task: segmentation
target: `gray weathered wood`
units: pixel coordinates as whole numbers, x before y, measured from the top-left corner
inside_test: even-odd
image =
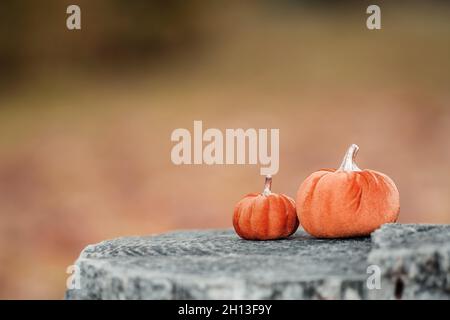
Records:
[[[180,231],[160,235],[140,237],[126,237],[102,242],[85,248],[76,263],[80,270],[81,289],[67,290],[66,299],[356,299],[431,298],[450,299],[450,225],[412,225],[388,224],[373,233],[372,237],[334,240],[314,239],[301,230],[288,239],[275,241],[246,241],[241,239],[231,230],[214,230]],[[369,290],[366,284],[368,276],[367,269],[369,265],[377,265],[381,271],[381,289]]]

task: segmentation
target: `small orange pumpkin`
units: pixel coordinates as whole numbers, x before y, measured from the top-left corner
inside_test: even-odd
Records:
[[[252,193],[247,195],[238,202],[234,210],[233,221],[234,228],[237,234],[244,239],[251,240],[271,240],[285,238],[290,236],[297,230],[299,223],[296,211],[294,200],[285,195],[281,194],[272,193],[271,190],[272,179],[270,175],[266,177],[264,192],[260,193]]]
[[[300,186],[297,195],[297,210],[303,228],[311,235],[321,238],[336,238],[362,236],[368,235],[385,223],[391,223],[397,220],[400,208],[399,193],[395,184],[387,175],[373,170],[360,170],[354,162],[359,147],[354,144],[349,148],[339,169],[322,169],[310,175]]]

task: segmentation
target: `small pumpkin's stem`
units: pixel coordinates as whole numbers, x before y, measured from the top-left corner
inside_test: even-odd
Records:
[[[341,165],[337,171],[344,171],[348,172],[357,171],[363,171],[356,165],[355,160],[356,156],[358,152],[359,148],[356,144],[352,144],[347,151],[345,155]]]
[[[265,183],[263,193],[261,193],[265,196],[267,196],[271,194],[271,191],[272,179],[271,175],[267,175],[265,179]]]

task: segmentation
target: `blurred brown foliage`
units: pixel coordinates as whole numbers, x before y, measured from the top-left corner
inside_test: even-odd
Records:
[[[136,59],[144,60],[161,58],[195,44],[197,35],[201,32],[197,29],[196,22],[201,11],[198,1],[165,0],[167,1],[143,0],[128,1],[124,0],[99,0],[93,1],[81,0],[76,2],[82,9],[83,32],[73,32],[65,28],[66,9],[73,1],[48,0],[43,3],[30,0],[13,1],[8,0],[0,2],[0,36],[2,40],[0,54],[0,66],[4,74],[25,76],[30,69],[70,65],[83,68],[90,68],[99,64],[117,67],[118,64],[129,65]]]
[[[408,2],[409,6],[382,2],[382,31],[368,31],[365,26],[366,1],[259,1],[249,2],[217,1],[134,1],[116,0],[76,1],[82,7],[82,31],[68,31],[65,27],[67,1],[23,1],[0,2],[0,82],[3,89],[0,94],[0,298],[63,298],[67,268],[87,244],[122,235],[155,233],[182,228],[207,228],[230,227],[233,206],[243,194],[260,190],[263,183],[258,166],[174,166],[170,160],[170,133],[177,128],[192,128],[193,120],[203,120],[204,127],[227,128],[280,128],[280,171],[274,178],[274,191],[294,196],[298,186],[307,175],[320,168],[337,166],[350,142],[361,145],[358,165],[387,173],[397,182],[401,196],[401,222],[450,223],[450,95],[448,89],[450,85],[450,8],[443,2]]]

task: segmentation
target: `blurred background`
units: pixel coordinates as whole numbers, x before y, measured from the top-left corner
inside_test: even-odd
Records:
[[[233,206],[245,193],[262,191],[263,181],[258,166],[175,166],[170,160],[171,133],[176,127],[192,130],[193,120],[202,120],[204,128],[280,128],[280,170],[274,178],[273,190],[293,197],[304,178],[317,169],[338,166],[350,143],[359,143],[358,165],[388,174],[396,182],[401,194],[400,222],[450,223],[450,5],[445,1],[376,1],[381,8],[382,30],[370,31],[366,27],[368,1],[271,1],[95,0],[60,1],[1,0],[0,9],[0,298],[63,298],[68,267],[86,245],[117,236],[153,234],[177,229],[230,228]],[[70,3],[81,6],[82,31],[69,31],[66,27],[66,8]]]

